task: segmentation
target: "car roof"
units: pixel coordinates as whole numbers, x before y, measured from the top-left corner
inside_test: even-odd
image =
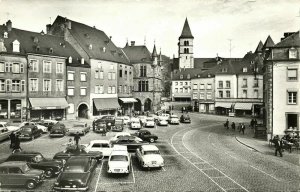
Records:
[[[117,155],[121,155],[128,156],[129,155],[128,151],[121,150],[123,151],[115,150],[117,151],[112,151],[110,155],[110,156]]]
[[[119,132],[118,134],[117,132],[115,136],[128,136],[126,135],[130,136],[131,134],[127,132]]]
[[[107,140],[92,140],[91,139],[90,144],[99,143],[109,143],[109,141]]]
[[[156,150],[160,150],[154,145],[143,145],[141,146],[144,151],[149,151]]]
[[[0,164],[0,167],[19,167],[24,165],[28,163],[27,162],[21,161],[6,161],[8,162],[4,162]]]
[[[0,122],[0,124],[7,124],[7,122]]]
[[[135,137],[133,136],[129,136],[125,135],[127,136],[121,136],[117,139],[120,140],[135,140]]]
[[[113,151],[127,151],[127,146],[121,145],[117,145],[117,144],[113,146]]]
[[[171,117],[179,117],[176,115],[171,115]]]
[[[140,133],[145,132],[150,132],[150,131],[142,129],[140,130],[136,131]]]
[[[26,155],[37,155],[42,154],[40,152],[30,151],[22,151],[20,152],[11,154],[11,156]]]

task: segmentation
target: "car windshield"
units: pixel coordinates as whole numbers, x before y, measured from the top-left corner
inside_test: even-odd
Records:
[[[144,155],[158,154],[159,154],[161,153],[157,150],[152,150],[150,151],[144,151]]]
[[[137,119],[133,119],[132,122],[135,123],[139,123],[141,122]]]
[[[29,171],[30,169],[30,167],[26,164],[24,164],[21,168],[24,173]]]
[[[110,161],[128,161],[128,157],[124,155],[113,155],[112,157],[111,155]]]
[[[171,118],[178,118],[178,116],[176,115],[172,115]]]
[[[26,132],[31,132],[32,129],[30,128],[22,128],[21,131]]]
[[[122,124],[123,122],[123,120],[121,119],[117,120],[115,120],[115,124]]]
[[[145,121],[154,121],[154,119],[148,119]]]
[[[34,159],[35,162],[39,162],[43,161],[44,157],[43,156],[39,154],[40,155],[35,156]]]
[[[72,127],[84,127],[84,125],[82,124],[76,124]]]

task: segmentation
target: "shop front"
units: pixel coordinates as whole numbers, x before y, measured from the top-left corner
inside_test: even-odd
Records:
[[[119,103],[121,107],[121,115],[125,115],[130,116],[132,115],[132,111],[134,108],[134,103],[139,102],[134,98],[119,98]]]
[[[224,102],[216,102],[215,105],[215,111],[217,115],[230,115],[232,116],[233,109],[232,106],[233,105],[230,101],[230,103]]]
[[[118,98],[94,98],[93,101],[93,116],[108,115],[116,115],[120,106],[118,102]]]

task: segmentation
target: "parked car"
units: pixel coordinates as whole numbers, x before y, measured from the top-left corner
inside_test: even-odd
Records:
[[[72,128],[71,126],[68,130],[70,136],[71,135],[77,134],[77,132],[82,135],[84,135],[90,131],[90,127],[87,123],[83,122],[75,122],[74,124],[73,122]]]
[[[105,122],[106,127],[106,131],[110,131],[111,130],[111,126],[112,128],[115,124],[115,116],[111,115],[106,115],[101,117],[100,117],[94,120],[93,123],[93,130],[96,130],[97,128],[98,123],[99,125],[102,124],[101,126],[103,127]],[[98,125],[99,129],[101,128]]]
[[[109,157],[108,162],[108,166],[107,171],[110,175],[110,173],[121,174],[129,174],[131,169],[131,157],[127,150],[127,148],[128,147],[124,146],[115,145]]]
[[[75,146],[77,145],[70,145],[72,146],[67,146],[65,150],[57,153],[54,155],[53,159],[62,159],[67,160],[72,156],[85,156],[90,157],[99,161],[99,162],[103,159],[103,155],[102,152],[86,151],[85,146],[81,145]]]
[[[77,157],[71,157],[67,162],[65,167],[62,172],[57,179],[58,180],[54,183],[53,190],[56,191],[86,191],[89,189],[89,185],[95,173],[95,170],[97,166],[97,161],[88,157],[81,157],[75,156]]]
[[[19,139],[22,140],[32,140],[36,138],[41,136],[42,134],[42,130],[37,128],[35,125],[29,124],[31,125],[26,125],[20,128],[19,135]]]
[[[0,124],[0,141],[2,141],[8,139],[10,134],[12,131],[9,131],[5,123],[4,125],[1,121]]]
[[[6,122],[0,122],[0,128],[7,128],[9,132],[16,131],[14,132],[19,132],[20,128],[20,127],[15,126],[11,126]]]
[[[131,118],[130,128],[133,129],[141,129],[142,128],[141,124],[140,119],[136,118]]]
[[[14,187],[19,186],[25,186],[26,188],[31,190],[37,187],[37,185],[42,183],[43,182],[45,177],[44,175],[44,171],[36,169],[32,169],[26,162],[18,161],[12,161],[8,162],[5,162],[0,164],[0,179],[1,187],[4,186]]]
[[[158,116],[158,120],[160,121],[161,120],[166,120],[167,121],[169,119],[170,115],[171,114],[163,113],[162,114]]]
[[[107,131],[107,126],[105,121],[100,119],[101,120],[96,121],[93,126],[94,131],[98,133],[106,133]]]
[[[148,117],[146,118],[145,127],[150,127],[154,128],[155,126],[155,119],[152,117]]]
[[[136,156],[140,165],[144,168],[151,168],[158,167],[160,168],[164,166],[164,160],[160,154],[160,152],[158,148],[154,145],[143,145],[136,149]]]
[[[32,151],[20,151],[22,152],[15,153],[10,155],[6,160],[6,162],[11,161],[23,161],[27,162],[30,167],[35,169],[39,169],[44,171],[45,177],[52,177],[58,175],[62,170],[62,169],[64,166],[65,161],[59,160],[46,159],[41,153]]]
[[[124,128],[124,120],[120,118],[117,117],[115,120],[114,126],[112,126],[111,130],[114,131],[122,132]]]
[[[128,116],[120,116],[120,119],[121,117],[124,121],[124,125],[126,125],[130,124],[130,117]]]
[[[167,120],[163,118],[163,119],[158,120],[158,123],[156,123],[160,126],[168,126],[168,121]]]
[[[182,123],[191,123],[191,120],[188,114],[183,114],[182,116],[181,114],[180,121]]]
[[[113,136],[110,140],[109,139],[110,143],[114,143],[119,137],[124,136],[132,136],[130,133],[126,132],[119,132],[121,133],[116,133],[115,136]],[[137,141],[141,141],[143,140],[139,138],[135,136],[134,136]]]
[[[112,147],[111,146],[110,141],[106,140],[92,140],[88,145],[87,143],[85,150],[88,152],[93,151],[100,152],[102,153],[104,157],[108,157],[112,151]]]
[[[115,145],[122,145],[127,146],[128,151],[131,152],[135,152],[136,149],[140,146],[146,144],[150,144],[147,142],[143,141],[139,141],[135,138],[137,137],[131,136],[121,136],[114,142],[112,142],[113,147]]]
[[[49,136],[52,137],[62,137],[66,135],[68,131],[68,130],[64,124],[57,122],[59,123],[54,124],[51,129],[50,132]]]
[[[54,120],[41,120],[43,121],[39,121],[38,124],[43,126],[47,127],[48,131],[51,131],[52,127],[58,123],[58,121]]]
[[[19,125],[20,128],[26,126],[35,126],[39,129],[42,130],[42,133],[47,133],[48,132],[48,128],[42,125],[37,124],[39,123],[33,122],[25,122],[27,121],[23,122]]]
[[[179,124],[180,122],[180,121],[177,115],[170,115],[169,122],[171,124]]]
[[[151,143],[155,142],[158,138],[156,135],[152,134],[151,133],[150,131],[146,130],[139,130],[137,131],[133,134],[131,135],[136,136],[138,137],[144,141],[147,141]]]

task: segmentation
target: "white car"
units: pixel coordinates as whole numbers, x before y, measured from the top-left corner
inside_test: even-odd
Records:
[[[103,156],[107,157],[110,156],[111,152],[112,152],[112,148],[110,142],[107,140],[93,140],[88,144],[87,144],[85,149],[88,153],[89,151],[96,152],[94,151],[98,152],[102,152]]]
[[[12,132],[13,131],[17,132],[20,131],[20,127],[15,126],[11,126],[6,122],[0,122],[0,127],[3,127],[8,129],[8,131]]]
[[[164,160],[160,154],[160,152],[158,148],[154,145],[143,145],[136,149],[136,156],[138,160],[138,161],[143,168],[149,168],[158,167],[160,168],[164,166]]]
[[[48,132],[48,128],[46,126],[40,125],[34,122],[25,122],[27,121],[23,122],[19,125],[20,128],[24,126],[33,125],[37,127],[38,129],[42,130],[43,133],[47,133]]]
[[[158,125],[163,126],[168,126],[168,121],[165,119],[161,119],[158,121]]]
[[[109,141],[111,142],[109,143],[115,142],[119,137],[124,136],[131,136],[131,134],[127,132],[118,132],[120,133],[116,133],[116,135],[112,137]],[[136,140],[142,142],[140,141],[144,141],[143,140],[135,136],[135,138]]]
[[[180,123],[179,118],[177,115],[171,115],[169,121],[170,124],[179,124]]]
[[[108,164],[107,173],[119,173],[128,174],[130,173],[131,165],[131,157],[127,150],[127,146],[118,145],[114,145],[113,149],[110,155],[108,160]]]
[[[170,115],[166,113],[162,113],[158,118],[159,122],[161,120],[168,120],[170,116]]]
[[[136,118],[131,118],[130,128],[133,129],[141,129],[142,127],[140,121],[140,119]]]
[[[119,116],[116,118],[120,118],[123,119],[124,123],[124,125],[128,125],[130,122],[130,117],[128,116]]]
[[[155,119],[152,117],[148,117],[146,118],[145,127],[155,127]]]

